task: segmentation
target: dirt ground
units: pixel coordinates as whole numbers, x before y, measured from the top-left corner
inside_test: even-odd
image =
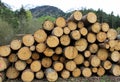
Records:
[[[76,78],[71,77],[68,79],[64,79],[60,78],[55,82],[120,82],[120,77],[110,76],[105,76],[99,77],[93,76],[89,78],[80,77]],[[14,80],[10,80],[8,79],[5,81],[3,82],[22,82],[22,81],[18,79]],[[31,82],[49,82],[45,79],[41,79],[43,80],[35,80]]]

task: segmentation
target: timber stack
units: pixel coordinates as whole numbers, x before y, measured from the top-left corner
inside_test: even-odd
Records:
[[[4,80],[5,77],[9,79],[12,79],[21,78],[22,81],[27,82],[32,82],[35,78],[37,79],[41,79],[45,77],[48,81],[55,81],[59,78],[57,77],[62,77],[63,79],[67,79],[71,76],[76,77],[84,76],[82,77],[91,77],[92,75],[101,76],[105,75],[106,74],[111,74],[115,76],[120,76],[120,41],[117,37],[117,31],[109,26],[107,22],[100,23],[97,21],[97,17],[95,13],[91,12],[90,12],[85,15],[83,15],[80,11],[76,10],[78,11],[74,11],[72,15],[67,19],[63,17],[58,17],[54,23],[53,22],[48,20],[44,21],[43,26],[43,27],[36,31],[33,35],[31,34],[26,34],[22,37],[22,41],[17,39],[11,41],[10,45],[6,45],[0,46],[0,76],[0,80]]]

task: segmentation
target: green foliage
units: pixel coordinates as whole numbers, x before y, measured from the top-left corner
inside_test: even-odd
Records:
[[[32,20],[33,18],[32,14],[30,10],[27,10],[26,12],[27,20]]]

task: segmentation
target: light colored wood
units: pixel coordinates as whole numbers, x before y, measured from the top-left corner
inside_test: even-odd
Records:
[[[43,53],[44,52],[46,48],[46,44],[44,43],[40,43],[36,45],[36,51],[39,53]]]
[[[88,33],[88,32],[87,28],[83,27],[79,30],[79,31],[82,36],[86,36]]]
[[[97,33],[99,33],[101,29],[101,26],[99,22],[94,23],[91,27],[90,27],[92,32]]]
[[[79,54],[72,60],[77,64],[75,65],[79,65],[83,63],[84,62],[84,58],[82,54]]]
[[[81,74],[81,69],[79,68],[75,68],[72,72],[72,76],[75,77],[79,77]]]
[[[64,27],[63,30],[64,35],[65,34],[69,34],[70,33],[70,29],[68,27]]]
[[[52,34],[58,37],[62,36],[63,34],[63,29],[60,27],[56,27],[52,30]]]
[[[102,61],[104,62],[102,63],[105,70],[107,70],[111,69],[112,65],[111,61],[107,60],[104,60],[106,61]]]
[[[108,23],[104,22],[105,23],[101,23],[101,25],[102,31],[107,32],[109,29],[110,28]]]
[[[110,40],[108,43],[111,49],[112,48],[116,48],[114,47],[118,45],[118,40]]]
[[[26,68],[27,64],[25,61],[23,61],[19,60],[15,62],[15,67],[18,71],[22,71]]]
[[[92,53],[96,53],[97,52],[99,47],[98,46],[96,43],[92,43],[94,44],[90,44],[89,47],[89,51]]]
[[[69,29],[71,30],[75,30],[77,28],[77,24],[75,22],[71,21],[70,20],[67,24]]]
[[[111,60],[114,62],[118,62],[120,59],[120,55],[119,51],[113,51],[110,56]]]
[[[0,71],[5,71],[3,70],[7,69],[9,64],[7,59],[2,57],[0,57]]]
[[[58,71],[62,71],[64,67],[63,63],[59,62],[60,61],[55,61],[53,64],[53,66],[54,70],[60,72]]]
[[[25,46],[32,46],[33,45],[35,41],[33,36],[31,35],[33,34],[27,34],[23,36],[22,41]]]
[[[55,22],[56,26],[61,27],[65,27],[66,25],[66,20],[62,17],[58,17]]]
[[[52,60],[54,61],[58,61],[59,60],[59,56],[55,54],[55,55],[52,56]]]
[[[23,60],[27,60],[31,57],[32,53],[28,47],[22,47],[18,52],[17,54],[19,59]]]
[[[87,41],[90,43],[95,43],[96,39],[96,35],[94,33],[90,32],[87,34]]]
[[[62,54],[63,51],[61,47],[56,47],[55,49],[55,53],[58,55]]]
[[[17,54],[13,53],[11,53],[8,58],[9,62],[13,63],[17,61],[18,59]]]
[[[92,73],[91,69],[86,67],[87,68],[82,68],[82,74],[83,76],[89,78],[87,77],[91,77]]]
[[[69,36],[70,35],[63,35],[60,37],[60,41],[61,45],[66,46],[68,46],[70,44],[71,40]]]
[[[38,79],[43,79],[44,77],[44,72],[41,70],[35,73],[35,77]]]
[[[77,50],[81,52],[85,51],[88,46],[88,43],[86,39],[82,38],[80,39],[75,42],[75,46]]]
[[[108,35],[104,32],[100,32],[98,33],[97,34],[97,41],[102,42],[104,42],[106,40],[107,36]]]
[[[41,67],[41,62],[38,60],[36,60],[32,62],[30,66],[30,68],[33,72],[37,72],[40,71],[42,66]]]
[[[15,79],[19,76],[19,72],[13,67],[9,67],[6,72],[6,74],[7,78],[11,79]]]
[[[41,63],[43,67],[48,68],[52,65],[52,59],[50,58],[44,57],[43,59],[42,57]]]
[[[70,71],[64,69],[61,73],[61,77],[64,79],[68,79],[70,76]]]
[[[74,61],[70,60],[65,63],[65,68],[69,71],[73,71],[76,67],[76,63]]]
[[[62,56],[59,58],[60,63],[61,61],[63,64],[66,60],[66,58]]]
[[[54,82],[58,79],[58,75],[56,71],[55,70],[51,68],[47,68],[45,71],[45,75],[48,81],[53,82]]]
[[[57,47],[59,43],[59,41],[58,37],[52,35],[48,37],[46,41],[46,42],[48,46],[54,48],[52,47]]]
[[[0,46],[0,56],[5,57],[9,56],[11,52],[11,50],[9,46],[5,45],[4,46]]]
[[[85,67],[89,67],[90,66],[90,62],[86,60],[83,62],[83,64]]]
[[[110,47],[110,45],[108,43],[104,42],[102,43],[100,43],[98,44],[100,48],[109,49]]]
[[[31,59],[26,60],[26,62],[27,64],[31,64],[33,60],[34,59],[29,58]]]
[[[35,51],[36,48],[35,45],[33,45],[28,48],[32,51]]]
[[[20,49],[22,45],[22,44],[21,40],[19,40],[15,39],[17,40],[12,40],[10,44],[11,49],[16,50]]]
[[[91,56],[91,52],[89,50],[85,50],[84,52],[84,56],[85,58],[89,58]]]
[[[120,76],[120,65],[114,64],[113,66],[112,64],[111,73],[115,76]]]
[[[97,53],[98,58],[103,61],[107,59],[108,58],[108,54],[109,54],[107,50],[105,49],[99,49]]]
[[[79,31],[78,30],[75,30],[71,31],[70,35],[72,39],[77,40],[79,40],[81,37],[81,35]]]
[[[43,29],[48,30],[46,31],[51,31],[54,27],[54,23],[52,21],[48,20],[46,20],[43,24]]]
[[[34,34],[34,38],[36,42],[40,43],[46,41],[47,37],[47,36],[46,32],[42,29],[37,30]]]
[[[107,38],[111,40],[113,40],[117,38],[117,31],[114,29],[109,29],[107,33]]]
[[[77,27],[81,29],[82,28],[84,27],[84,23],[81,21],[80,21],[77,23]]]
[[[91,69],[93,73],[97,73],[98,69],[97,67],[94,67]]]
[[[66,58],[70,59],[74,59],[78,54],[78,50],[73,46],[69,46],[64,49],[64,54]]]
[[[55,54],[54,50],[48,47],[49,48],[46,48],[44,52],[43,52],[45,56],[49,57],[53,56],[54,52]]]
[[[91,55],[90,60],[90,65],[93,67],[98,67],[101,63],[100,59],[95,55]]]
[[[29,69],[27,69],[23,71],[21,75],[21,78],[23,82],[32,82],[34,78],[34,73]]]
[[[40,54],[36,52],[33,52],[31,58],[34,60],[38,60],[40,58]]]
[[[105,69],[103,67],[99,67],[97,71],[97,75],[99,76],[103,76],[105,73]]]
[[[115,45],[115,50],[120,50],[120,41],[118,41],[116,47]]]

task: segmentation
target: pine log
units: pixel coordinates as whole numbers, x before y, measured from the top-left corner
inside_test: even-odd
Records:
[[[118,41],[116,47],[115,45],[115,50],[120,50],[120,41]]]
[[[44,78],[44,72],[41,70],[35,73],[35,77],[38,79],[40,79]]]
[[[18,59],[17,54],[11,53],[8,58],[9,62],[13,63],[17,61]]]
[[[120,60],[120,55],[119,51],[113,51],[110,56],[112,61],[117,62]]]
[[[47,68],[45,71],[45,75],[48,81],[53,82],[54,82],[58,79],[58,75],[56,71],[55,70],[51,68]]]
[[[94,23],[91,27],[90,26],[91,31],[95,33],[99,33],[101,29],[101,26],[99,22]]]
[[[83,62],[83,64],[85,67],[89,67],[90,66],[90,62],[86,60]]]
[[[79,77],[81,74],[81,69],[79,68],[75,68],[72,72],[72,76],[75,77]]]
[[[87,68],[82,68],[82,74],[83,76],[89,78],[87,77],[91,77],[92,73],[91,69],[86,67]]]
[[[118,45],[118,40],[110,40],[108,43],[111,49],[112,48],[116,48],[114,47]]]
[[[40,58],[40,54],[36,52],[33,52],[32,55],[32,59],[34,60],[38,60]]]
[[[33,72],[37,72],[40,71],[42,66],[41,67],[41,62],[37,60],[36,60],[32,62],[30,66],[30,68]]]
[[[91,55],[90,59],[90,63],[92,67],[98,67],[101,63],[100,59],[95,55]]]
[[[53,66],[54,70],[58,72],[63,70],[64,67],[63,63],[59,62],[60,61],[55,61],[53,64]]]
[[[42,29],[37,30],[34,34],[34,38],[36,42],[40,43],[46,41],[47,37],[47,36],[46,32]]]
[[[45,56],[49,57],[53,56],[54,52],[55,54],[54,50],[48,47],[49,48],[46,48],[44,52],[43,52]]]
[[[50,58],[44,57],[43,59],[42,57],[41,63],[43,67],[48,68],[52,65],[52,59]]]
[[[63,29],[60,27],[56,27],[52,30],[52,34],[58,37],[62,36],[63,34]]]
[[[19,75],[19,71],[18,71],[13,67],[9,67],[6,72],[6,74],[7,78],[12,79],[16,79]]]
[[[56,26],[61,27],[65,27],[66,25],[66,20],[62,17],[58,17],[55,22]]]
[[[5,45],[4,46],[0,46],[0,56],[5,57],[9,56],[11,52],[11,50],[9,46]]]
[[[69,71],[73,71],[76,67],[76,63],[74,61],[70,60],[65,63],[65,68]]]
[[[70,35],[63,35],[60,37],[60,41],[61,45],[66,46],[68,46],[70,44],[71,40],[69,36]]]
[[[94,33],[90,32],[87,34],[87,41],[90,43],[95,43],[96,39],[96,35]]]
[[[17,54],[19,59],[23,60],[27,60],[31,57],[32,53],[28,47],[22,47],[18,52]]]
[[[35,45],[33,45],[28,48],[32,51],[35,51],[36,48]]]
[[[59,41],[58,37],[52,35],[48,37],[46,41],[46,42],[48,46],[54,48],[52,47],[57,47],[59,45]]]
[[[19,60],[15,62],[15,68],[19,71],[23,71],[26,67],[27,65],[25,61],[23,61]]]
[[[32,46],[33,45],[35,41],[33,36],[31,35],[33,34],[27,34],[23,36],[22,41],[25,46]]]
[[[89,51],[92,53],[96,53],[98,50],[98,45],[95,43],[91,44],[89,46]]]
[[[17,50],[21,48],[22,44],[22,42],[21,41],[16,39],[17,40],[12,40],[10,44],[11,49],[13,50]]]
[[[3,71],[8,68],[9,63],[7,59],[2,57],[0,57],[0,71]]]
[[[48,20],[46,20],[43,24],[43,29],[48,30],[46,31],[51,31],[54,27],[54,23],[52,21]]]
[[[103,42],[104,43],[100,43],[98,44],[100,48],[109,49],[110,47],[111,46],[107,43]]]
[[[85,58],[89,58],[91,55],[91,54],[90,50],[85,50],[84,52],[84,56]]]
[[[97,67],[95,67],[91,68],[91,69],[93,73],[97,73],[98,69]]]
[[[84,58],[82,54],[79,54],[72,60],[77,64],[75,65],[79,65],[83,63],[84,62]]]
[[[66,60],[67,59],[63,56],[62,55],[59,59],[60,62],[64,63]]]
[[[81,21],[80,21],[77,23],[77,27],[81,29],[82,28],[84,27],[84,23]]]
[[[68,24],[68,28],[71,30],[73,30],[77,29],[77,24],[75,22],[71,21],[70,21],[66,24]]]
[[[81,37],[81,35],[79,31],[78,30],[75,30],[71,31],[70,35],[72,39],[77,40],[79,40]]]
[[[107,70],[111,69],[112,65],[111,61],[107,60],[104,60],[106,61],[102,61],[104,62],[102,63],[105,70]]]
[[[70,33],[70,29],[68,27],[64,27],[63,30],[64,35],[65,34],[69,34]]]
[[[98,33],[97,34],[97,40],[100,42],[104,42],[106,40],[107,36],[108,35],[104,32],[100,32]]]
[[[117,35],[117,31],[114,29],[109,29],[107,33],[107,38],[111,40],[112,40],[116,39]]]
[[[70,71],[64,69],[61,73],[61,77],[64,79],[68,79],[70,76]]]
[[[79,30],[79,31],[82,36],[86,36],[88,33],[88,32],[87,28],[84,27]]]
[[[59,56],[55,54],[55,55],[52,56],[52,60],[54,61],[58,61],[59,60]]]
[[[69,46],[64,49],[64,54],[66,58],[70,59],[74,59],[78,54],[78,50],[73,46]]]
[[[116,64],[114,64],[113,66],[112,64],[111,73],[115,76],[120,76],[120,66]]]
[[[75,42],[75,46],[77,50],[81,52],[86,50],[86,49],[88,45],[88,43],[86,39],[82,38],[80,39]]]
[[[59,55],[62,54],[63,51],[61,47],[56,47],[55,50],[55,54]]]
[[[110,27],[109,27],[108,23],[104,23],[106,22],[102,23],[101,22],[101,27],[103,32],[107,32],[108,31]]]
[[[98,50],[97,54],[98,58],[102,61],[105,61],[108,57],[108,53],[109,55],[108,50],[104,49],[103,50],[102,48]]]
[[[105,73],[105,69],[103,67],[99,67],[97,71],[97,75],[99,76],[103,76]]]
[[[46,48],[46,44],[44,43],[40,43],[36,45],[36,50],[39,54],[40,53],[44,52]]]
[[[26,60],[27,65],[28,64],[31,64],[33,61],[33,59],[29,58],[31,59]]]
[[[21,77],[22,81],[25,82],[32,82],[34,78],[34,74],[30,69],[26,69],[22,72]]]

